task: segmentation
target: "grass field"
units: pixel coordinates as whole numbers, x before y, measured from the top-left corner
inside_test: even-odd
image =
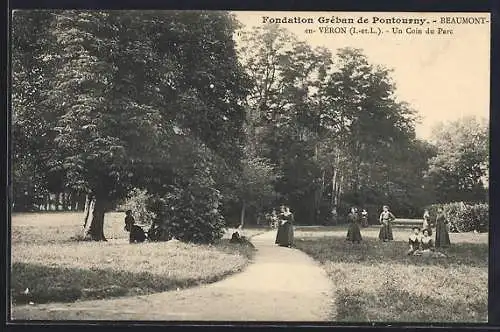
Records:
[[[13,304],[56,302],[69,302],[79,300],[104,298],[118,296],[145,294],[193,286],[199,284],[217,281],[228,275],[243,270],[255,251],[251,244],[237,245],[229,243],[230,230],[219,243],[211,246],[187,244],[176,241],[138,244],[132,245],[128,243],[128,234],[123,229],[123,213],[108,213],[105,218],[105,232],[108,242],[76,242],[70,239],[81,231],[83,217],[83,213],[60,212],[62,213],[31,213],[12,215],[12,251],[11,291]],[[260,233],[262,229],[244,230],[247,237]]]
[[[487,322],[488,302],[488,234],[476,234],[472,233],[450,234],[452,246],[443,251],[448,256],[444,258],[429,258],[406,255],[409,230],[394,229],[395,241],[388,243],[378,242],[378,228],[373,227],[362,229],[363,241],[360,245],[345,242],[346,227],[333,227],[303,228],[297,227],[295,234],[297,247],[322,263],[335,286],[331,316],[333,321],[359,322]]]

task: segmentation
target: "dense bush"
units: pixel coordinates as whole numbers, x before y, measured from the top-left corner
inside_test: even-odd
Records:
[[[438,207],[442,207],[450,224],[450,232],[468,232],[470,231],[487,232],[489,227],[489,208],[488,204],[468,204],[461,202],[452,202],[454,203],[440,204],[435,204],[428,207],[432,220],[435,219]]]
[[[158,240],[167,240],[173,237],[181,241],[205,244],[214,242],[222,237],[225,231],[225,224],[224,219],[220,211],[220,203],[222,198],[220,192],[214,188],[214,182],[208,170],[199,169],[194,177],[189,179],[184,185],[169,185],[166,193],[155,197],[148,206],[149,210],[155,213],[154,226],[160,230],[158,233]]]
[[[136,223],[151,226],[156,216],[154,212],[150,211],[148,208],[149,202],[153,197],[145,190],[135,188],[128,195],[124,203],[117,208],[121,211],[132,210],[133,215],[136,221]]]

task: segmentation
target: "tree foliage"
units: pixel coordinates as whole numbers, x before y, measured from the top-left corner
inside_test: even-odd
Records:
[[[240,49],[242,61],[253,82],[253,88],[248,98],[250,125],[250,145],[257,154],[269,158],[284,174],[275,186],[281,198],[293,206],[299,221],[305,223],[320,223],[330,218],[331,210],[346,210],[349,205],[363,205],[374,209],[385,203],[394,205],[397,212],[408,214],[420,213],[414,204],[425,204],[422,175],[427,166],[427,159],[432,153],[429,147],[416,140],[414,128],[417,117],[408,104],[398,101],[395,96],[395,86],[390,77],[390,70],[370,64],[360,49],[339,49],[335,55],[322,48],[314,49],[275,24],[252,29],[242,36]],[[419,160],[413,164],[410,159]],[[409,172],[416,176],[406,176]]]
[[[47,38],[42,38],[41,58],[54,60],[58,65],[53,70],[53,79],[42,100],[48,106],[42,116],[53,117],[54,121],[43,131],[55,133],[51,143],[58,155],[51,156],[52,170],[60,173],[65,186],[88,193],[95,201],[93,216],[87,231],[92,239],[105,240],[102,227],[104,213],[133,188],[144,188],[156,194],[166,195],[165,188],[177,183],[185,183],[180,178],[207,169],[206,190],[215,190],[212,171],[240,158],[243,133],[244,110],[241,102],[246,92],[246,79],[236,57],[232,33],[237,23],[225,12],[186,12],[74,11],[48,12],[46,22]],[[15,101],[14,112],[24,119],[20,103]],[[183,189],[183,195],[191,195],[190,190],[197,190],[194,184]],[[14,86],[14,91],[21,91],[21,79]],[[188,164],[193,160],[204,160],[201,163]],[[51,77],[45,76],[43,81],[48,82]]]
[[[473,202],[484,202],[487,198],[489,147],[488,127],[485,120],[472,117],[465,117],[458,120],[437,125],[433,133],[433,139],[437,148],[437,155],[429,161],[429,168],[426,174],[429,183],[436,196],[438,202],[460,201]]]
[[[417,139],[415,134],[416,112],[406,103],[398,99],[390,69],[371,63],[360,49],[344,48],[333,52],[323,48],[314,48],[278,25],[265,25],[241,32],[237,43],[232,37],[240,25],[226,12],[186,11],[93,11],[59,10],[54,11],[15,11],[13,18],[12,81],[13,131],[13,174],[14,200],[18,209],[28,209],[51,200],[51,196],[75,199],[87,195],[93,209],[84,232],[93,240],[106,240],[103,231],[104,213],[128,196],[142,219],[148,219],[164,240],[173,236],[182,240],[209,243],[221,237],[223,228],[232,219],[245,223],[272,206],[283,203],[290,205],[298,223],[309,224],[329,223],[355,205],[368,209],[371,215],[376,214],[382,204],[389,204],[397,216],[420,217],[422,208],[436,201],[485,201],[486,194],[488,148],[486,123],[470,118],[437,128],[432,143]]]

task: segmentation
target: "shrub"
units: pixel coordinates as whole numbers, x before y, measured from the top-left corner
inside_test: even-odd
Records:
[[[150,226],[155,218],[156,217],[155,213],[149,210],[148,206],[152,197],[147,191],[135,188],[128,195],[126,200],[124,204],[120,205],[119,210],[124,211],[128,210],[132,210],[135,219],[138,224],[142,224]]]
[[[489,208],[488,204],[480,203],[482,204],[467,204],[463,202],[451,202],[453,203],[441,204],[436,204],[429,206],[428,210],[431,215],[431,220],[435,219],[438,207],[442,207],[447,217],[450,224],[450,232],[470,232],[470,231],[487,232],[489,227]]]
[[[154,224],[157,230],[154,232],[150,231],[150,235],[155,234],[154,240],[167,240],[173,237],[184,242],[203,243],[212,243],[217,240],[222,238],[225,231],[225,226],[224,219],[219,209],[221,197],[219,191],[213,188],[208,183],[198,182],[184,187],[171,185],[167,194],[157,197],[151,201],[150,210],[154,212],[156,216],[154,220]]]

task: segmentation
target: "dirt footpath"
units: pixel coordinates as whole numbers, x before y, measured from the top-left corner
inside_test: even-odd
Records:
[[[32,306],[21,306],[13,309],[13,319],[100,320],[206,320],[229,321],[326,321],[332,308],[330,292],[333,288],[323,269],[307,255],[296,249],[277,247],[274,243],[275,231],[256,236],[251,239],[257,249],[254,260],[244,271],[219,282],[212,284],[179,291],[172,291],[143,296],[78,302],[65,304],[58,303]]]

